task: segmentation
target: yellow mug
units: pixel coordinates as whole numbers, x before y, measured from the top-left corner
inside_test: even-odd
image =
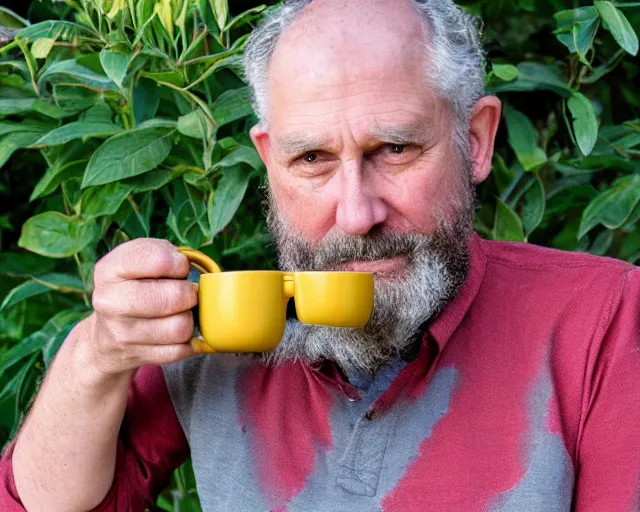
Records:
[[[363,328],[370,318],[374,300],[374,282],[372,273],[352,272],[303,272],[289,273],[277,271],[254,271],[222,272],[214,260],[201,252],[187,247],[181,247],[177,249],[188,258],[192,265],[202,272],[199,284],[199,316],[202,339],[194,338],[191,342],[194,351],[199,353],[226,352],[268,352],[274,350],[284,334],[287,302],[294,297],[297,317],[301,323],[340,327]]]

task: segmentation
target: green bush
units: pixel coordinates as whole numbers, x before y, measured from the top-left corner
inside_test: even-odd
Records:
[[[0,214],[0,384],[0,447],[13,435],[43,373],[68,331],[90,312],[92,269],[96,259],[118,244],[133,238],[151,236],[199,248],[229,268],[274,268],[273,253],[261,213],[259,188],[265,183],[265,172],[246,132],[255,121],[239,71],[243,45],[252,24],[269,9],[258,5],[233,17],[225,0],[67,0],[63,3],[33,3],[29,18],[46,20],[33,24],[0,7],[0,199],[6,207]],[[566,0],[461,1],[484,20],[489,73],[487,87],[505,102],[505,123],[498,136],[492,178],[481,187],[476,229],[485,238],[531,242],[552,247],[612,256],[635,263],[640,257],[640,150],[640,94],[636,28],[640,23],[640,2],[620,3],[598,1],[580,6]],[[176,472],[172,487],[163,494],[158,504],[168,510],[199,510],[189,465]]]

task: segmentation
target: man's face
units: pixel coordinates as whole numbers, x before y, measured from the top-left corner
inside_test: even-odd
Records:
[[[472,171],[468,153],[454,144],[452,111],[426,84],[423,29],[408,3],[398,3],[393,20],[372,8],[360,24],[354,27],[347,8],[331,29],[314,33],[315,20],[322,17],[323,2],[307,7],[307,12],[282,38],[271,61],[268,91],[269,129],[254,128],[252,137],[268,168],[270,204],[269,223],[279,248],[281,267],[287,270],[346,270],[375,272],[376,300],[373,318],[365,331],[290,325],[276,359],[330,357],[347,367],[373,371],[403,348],[413,331],[451,299],[464,280],[468,266],[466,240],[471,231],[473,196]]]

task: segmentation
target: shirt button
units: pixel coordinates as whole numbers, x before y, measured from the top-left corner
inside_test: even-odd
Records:
[[[377,416],[377,414],[375,410],[369,410],[365,415],[365,419],[368,421],[373,421]]]

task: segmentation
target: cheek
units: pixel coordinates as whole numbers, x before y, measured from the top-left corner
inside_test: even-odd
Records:
[[[401,190],[396,189],[397,195],[389,198],[394,208],[400,215],[412,228],[424,233],[431,233],[440,219],[454,215],[456,211],[453,204],[459,194],[460,186],[459,170],[443,156],[442,158],[434,158],[409,175],[401,176]]]
[[[291,228],[311,243],[320,241],[333,226],[335,219],[335,206],[319,190],[307,190],[308,187],[270,176],[270,183],[271,191],[276,202],[280,213]]]

